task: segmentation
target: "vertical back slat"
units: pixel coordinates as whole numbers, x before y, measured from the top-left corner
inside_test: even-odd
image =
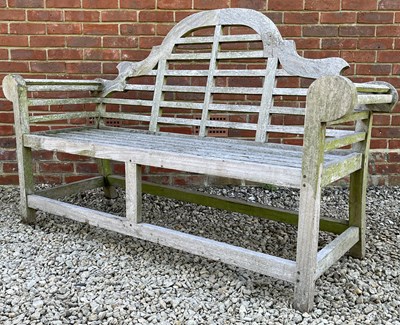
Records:
[[[276,83],[276,78],[275,78],[278,65],[278,58],[269,58],[267,64],[266,71],[266,75],[264,81],[262,95],[260,106],[260,110],[258,118],[258,122],[255,141],[260,142],[265,142],[267,138],[267,129],[270,123],[270,118],[271,114],[270,111],[273,105],[273,98],[272,94]]]
[[[157,122],[160,115],[161,114],[160,109],[160,104],[163,99],[163,86],[165,82],[165,78],[164,74],[166,70],[166,60],[164,59],[159,61],[154,92],[152,109],[151,114],[151,118],[149,127],[149,131],[155,132],[158,131],[158,124]]]
[[[219,41],[221,33],[221,25],[216,25],[215,27],[214,36],[210,61],[206,87],[204,99],[204,104],[202,112],[201,122],[199,130],[199,136],[203,137],[206,136],[206,129],[207,121],[209,118],[209,106],[212,100],[212,95],[211,90],[214,86],[214,74],[216,69],[218,49],[219,47]]]

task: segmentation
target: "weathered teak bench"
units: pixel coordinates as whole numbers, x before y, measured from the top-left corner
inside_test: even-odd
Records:
[[[390,112],[397,99],[396,89],[386,83],[355,84],[339,74],[348,64],[340,58],[306,59],[297,55],[293,41],[284,41],[276,27],[264,14],[246,9],[223,9],[194,14],[176,25],[169,33],[161,45],[154,48],[145,60],[133,63],[124,61],[118,65],[119,75],[115,80],[57,80],[25,79],[17,75],[8,75],[3,82],[5,95],[14,105],[23,221],[34,224],[37,209],[193,253],[294,283],[294,306],[302,311],[312,309],[316,279],[346,252],[361,259],[365,252],[365,207],[368,152],[373,111]],[[289,260],[145,223],[141,218],[142,191],[282,221],[298,225],[297,256],[295,261]],[[300,188],[300,205],[298,213],[269,208],[256,204],[249,204],[141,182],[141,169],[144,165],[289,187]],[[36,193],[34,189],[31,156],[31,149],[51,150],[97,158],[102,176]],[[115,185],[126,187],[126,218],[72,205],[56,200],[65,195],[97,187],[104,187],[109,197]],[[321,188],[350,174],[350,205],[348,222],[320,217]],[[30,124],[49,123],[55,120],[74,120],[83,118],[93,123],[83,127],[31,133]],[[30,106],[72,105],[95,104],[94,110],[53,114],[33,115],[28,111]],[[207,137],[211,128],[246,130],[254,136],[254,142],[242,139]],[[318,251],[318,236],[320,228],[339,235],[324,248]],[[276,134],[303,136],[303,147],[276,142]],[[198,135],[186,135],[168,132],[168,125],[189,126],[197,131]],[[110,160],[125,163],[125,180],[111,174]],[[279,123],[285,115],[304,118],[304,126]],[[85,94],[77,97],[65,98],[52,96],[59,91]],[[316,79],[307,90],[295,77]],[[110,127],[110,119],[124,120],[122,127]],[[294,87],[280,87],[280,82],[293,79]],[[305,110],[295,99],[306,101]],[[336,128],[345,123],[348,130]],[[216,113],[227,118],[215,118]]]

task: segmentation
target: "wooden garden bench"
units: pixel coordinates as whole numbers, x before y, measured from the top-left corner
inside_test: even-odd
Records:
[[[283,40],[275,24],[262,13],[246,9],[222,9],[193,14],[180,22],[170,31],[160,46],[155,46],[147,58],[139,62],[123,62],[118,65],[119,75],[113,80],[71,80],[25,79],[17,75],[8,75],[3,82],[4,94],[14,105],[18,163],[21,192],[22,220],[28,223],[35,223],[35,210],[41,210],[234,265],[293,283],[294,287],[294,306],[303,311],[312,309],[316,279],[346,252],[361,258],[365,253],[365,211],[368,153],[373,111],[390,112],[397,100],[397,91],[388,83],[373,83],[357,84],[339,75],[348,64],[340,58],[306,59],[298,55],[293,41]],[[297,260],[290,260],[146,223],[141,218],[142,191],[225,209],[265,217],[298,225]],[[141,169],[143,165],[300,189],[300,205],[298,213],[163,186],[141,183]],[[96,158],[99,162],[101,176],[35,193],[31,157],[32,149],[48,150]],[[115,186],[126,186],[126,218],[61,202],[57,198],[80,191],[103,186],[110,197]],[[350,175],[350,207],[348,220],[336,220],[320,217],[321,188]],[[84,121],[86,125],[31,133],[30,124],[50,125],[54,120],[65,120],[69,123]],[[339,235],[318,252],[318,230],[327,230]],[[112,174],[109,161],[125,163],[125,180]],[[208,136],[216,130],[224,134],[242,136],[238,138]],[[43,114],[31,114],[37,105],[50,108]],[[52,112],[52,105],[67,105],[64,112]],[[287,137],[302,142],[302,146],[285,143]],[[70,105],[80,105],[88,109],[69,111]],[[304,121],[304,125],[288,125],[294,116],[296,121]],[[253,141],[243,138],[244,133],[253,137]],[[178,133],[192,131],[195,135]]]

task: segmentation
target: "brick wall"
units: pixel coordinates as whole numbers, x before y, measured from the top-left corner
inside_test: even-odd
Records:
[[[400,88],[400,0],[222,0],[218,1],[206,0],[0,0],[0,80],[8,73],[20,73],[25,76],[48,78],[74,77],[79,78],[96,78],[103,75],[111,78],[116,72],[116,62],[123,60],[139,60],[145,58],[153,45],[157,45],[175,23],[191,13],[201,10],[230,7],[248,7],[264,12],[276,23],[285,38],[295,40],[300,54],[310,58],[320,58],[328,56],[340,56],[349,62],[351,67],[345,74],[355,81],[369,81],[377,79],[387,81]],[[374,184],[400,184],[400,104],[392,114],[380,114],[375,116],[372,142],[371,179]],[[96,164],[85,158],[78,158],[70,155],[45,152],[34,152],[37,181],[64,182],[76,180],[96,172]],[[12,109],[10,103],[4,100],[1,92],[0,107],[0,184],[16,184],[18,180],[17,173]],[[149,177],[162,182],[183,184],[188,180],[188,176],[147,169],[158,174]],[[190,181],[199,182],[201,178],[190,175]],[[115,165],[116,172],[122,170],[122,165]]]

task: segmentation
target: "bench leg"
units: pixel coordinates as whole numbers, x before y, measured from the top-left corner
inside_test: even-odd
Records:
[[[104,184],[103,188],[104,196],[109,199],[112,199],[117,198],[118,195],[116,190],[114,186],[108,184],[107,177],[108,176],[112,174],[112,169],[110,160],[100,159],[98,161],[99,171],[102,176],[103,174],[104,180]]]
[[[321,190],[319,186],[315,188],[308,184],[300,190],[299,220],[298,227],[297,250],[296,262],[297,266],[297,279],[295,284],[294,297],[294,307],[302,312],[313,309],[316,276],[318,243],[319,227]]]
[[[28,224],[32,225],[36,223],[36,210],[28,207],[27,196],[34,193],[34,184],[32,163],[32,153],[30,148],[23,147],[23,143],[17,143],[17,153],[19,176],[20,193],[21,203],[20,207],[21,211],[22,222]],[[23,141],[19,140],[18,142]]]
[[[357,121],[356,126],[356,131],[361,131],[368,132],[365,141],[353,145],[353,149],[363,154],[363,160],[361,169],[355,172],[350,175],[349,209],[349,225],[354,226],[359,228],[359,242],[351,248],[349,252],[350,255],[357,258],[362,258],[365,256],[366,222],[366,195],[368,180],[368,167],[369,145],[371,136],[370,131],[372,128],[372,114],[369,119],[370,120]]]
[[[136,164],[129,161],[125,163],[126,193],[126,216],[127,218],[133,226],[138,223],[142,222],[141,208],[142,204],[141,174],[141,166]]]
[[[365,211],[366,203],[367,174],[366,173],[366,167],[351,174],[350,179],[349,207],[349,226],[355,226],[359,228],[359,239],[358,243],[351,248],[349,252],[350,255],[357,258],[364,258],[366,249],[365,248],[365,241],[366,233],[365,235],[366,225],[366,215]]]

